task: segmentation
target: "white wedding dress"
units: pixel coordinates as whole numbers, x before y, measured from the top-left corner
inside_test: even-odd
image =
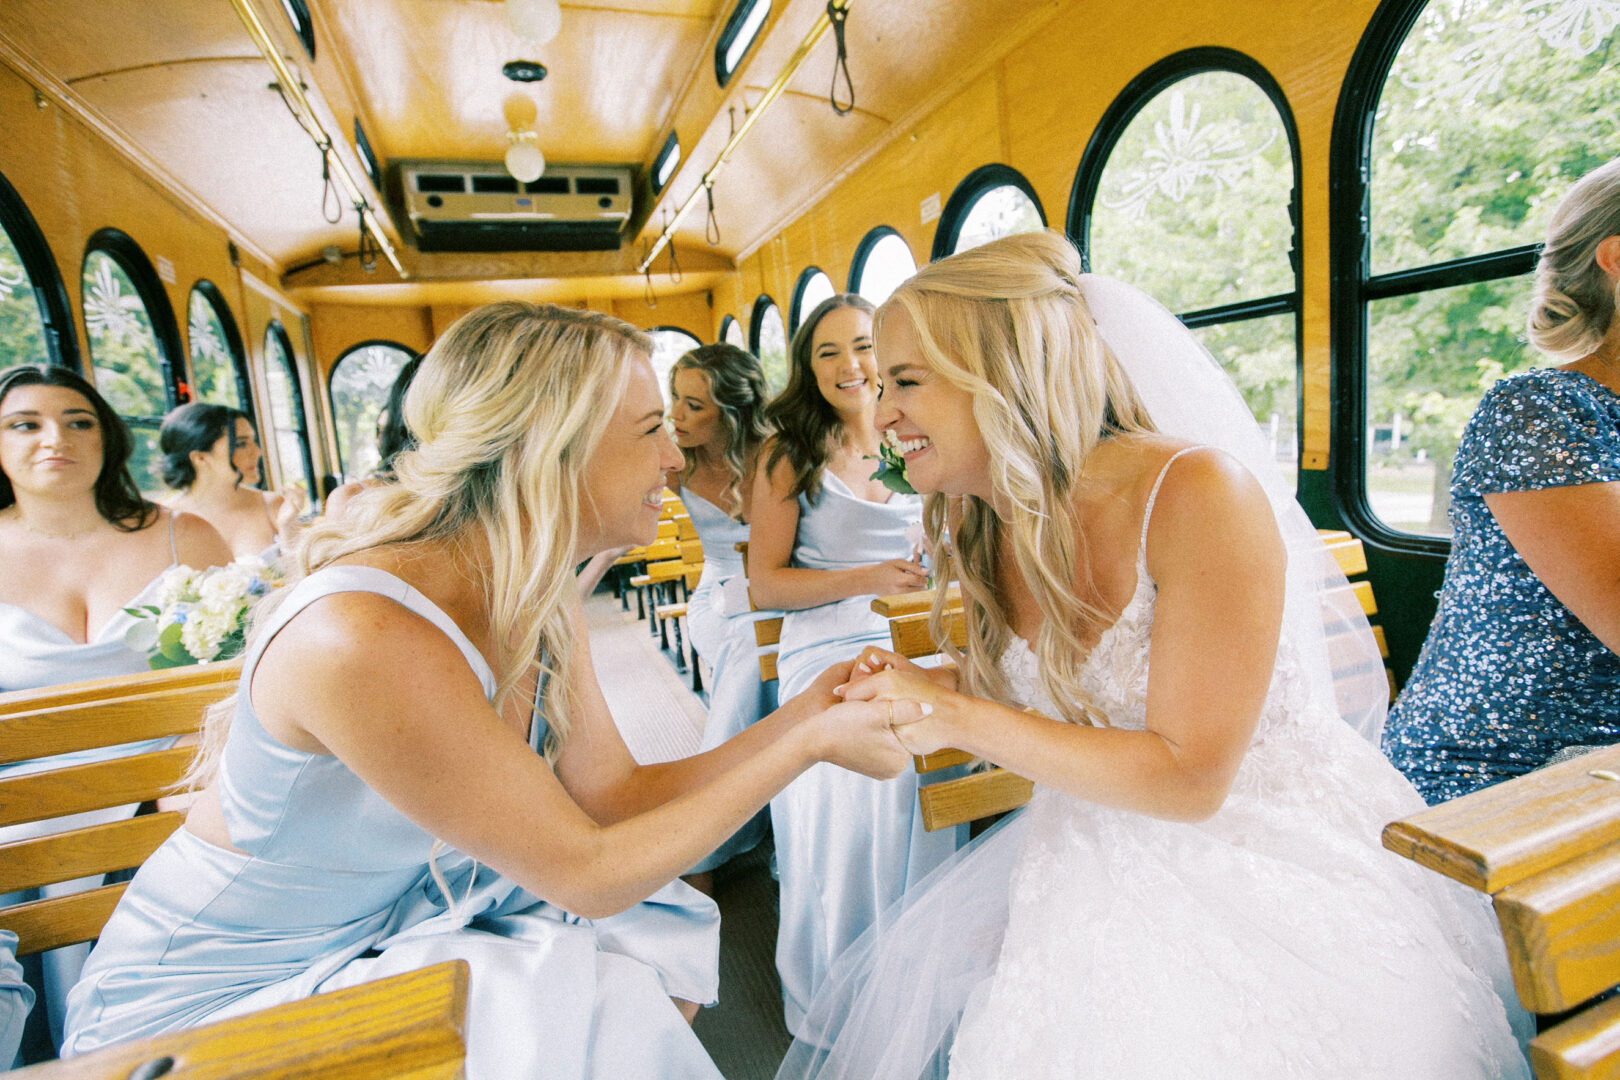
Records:
[[[848,953],[811,1010],[805,1039],[794,1045],[778,1077],[992,1080],[1242,1078],[1438,1080],[1529,1077],[1520,1041],[1532,1032],[1515,1002],[1496,922],[1481,897],[1381,848],[1382,826],[1425,806],[1410,784],[1313,689],[1294,647],[1285,639],[1253,740],[1222,809],[1202,824],[1177,823],[1099,806],[1039,787],[1028,807],[941,868]],[[1116,728],[1144,728],[1155,586],[1146,569],[1145,518],[1135,594],[1087,659],[1083,681],[1096,706]],[[1040,689],[1034,654],[1018,639],[1000,661],[1019,703],[1059,716]]]

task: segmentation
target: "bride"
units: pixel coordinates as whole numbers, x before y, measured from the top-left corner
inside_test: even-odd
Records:
[[[890,702],[898,736],[916,754],[953,745],[1026,776],[1037,785],[1031,804],[937,871],[848,952],[814,1005],[779,1077],[987,1078],[1168,1077],[1527,1078],[1504,953],[1487,908],[1471,893],[1380,849],[1380,827],[1425,805],[1372,744],[1382,720],[1383,673],[1374,656],[1363,679],[1333,677],[1356,659],[1331,656],[1327,640],[1364,650],[1371,636],[1322,603],[1326,554],[1286,488],[1235,389],[1188,332],[1159,306],[1132,288],[1081,272],[1075,249],[1057,233],[1011,237],[928,266],[900,288],[878,313],[877,357],[885,388],[876,422],[903,449],[909,481],[928,496],[925,520],[936,551],[947,529],[954,546],[946,572],[960,580],[969,634],[955,666],[926,672],[879,648],[864,651],[846,698]],[[942,599],[934,607],[935,640],[944,640]]]

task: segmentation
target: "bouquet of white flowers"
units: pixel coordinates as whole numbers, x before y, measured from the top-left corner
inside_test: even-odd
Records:
[[[246,614],[255,601],[283,582],[279,567],[245,555],[229,565],[199,571],[180,564],[163,573],[156,604],[124,609],[138,620],[125,634],[125,644],[134,651],[147,653],[152,670],[233,658],[241,653],[245,643]]]

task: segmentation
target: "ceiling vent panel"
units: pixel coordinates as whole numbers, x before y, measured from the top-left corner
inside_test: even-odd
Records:
[[[418,162],[401,162],[401,177],[405,206],[418,249],[425,252],[562,251],[618,250],[632,207],[632,168],[550,164],[539,179],[526,183],[515,180],[500,163]]]

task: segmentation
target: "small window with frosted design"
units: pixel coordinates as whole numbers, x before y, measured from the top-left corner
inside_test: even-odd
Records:
[[[915,259],[904,239],[894,230],[885,226],[879,226],[868,233],[858,247],[851,273],[850,290],[860,295],[875,305],[883,303],[899,285],[911,276],[917,269]]]
[[[742,324],[735,318],[729,315],[723,319],[720,340],[743,350],[748,350],[747,333]]]
[[[188,340],[192,374],[191,387],[193,400],[225,405],[252,414],[244,399],[238,375],[238,356],[234,343],[237,337],[228,327],[216,300],[203,282],[191,291],[188,306]]]
[[[1046,227],[1045,215],[1032,187],[1020,173],[1006,165],[990,164],[974,170],[956,188],[943,209],[934,244],[933,257],[939,258],[977,247],[994,240],[1021,233],[1038,232]]]
[[[47,345],[46,325],[37,300],[33,282],[20,251],[4,228],[0,228],[0,367],[8,367],[14,364],[46,364],[52,361]]]
[[[1395,532],[1448,538],[1451,465],[1461,433],[1485,390],[1503,376],[1550,362],[1527,346],[1523,333],[1538,243],[1543,239],[1551,210],[1574,182],[1620,149],[1620,77],[1614,4],[1592,0],[1434,0],[1403,12],[1409,27],[1376,96],[1370,139],[1363,159],[1370,172],[1368,223],[1359,291],[1365,314],[1365,389],[1361,459],[1368,507],[1380,524]]]
[[[162,351],[152,317],[127,268],[106,251],[91,250],[84,261],[82,281],[84,318],[95,383],[98,390],[130,428],[134,448],[128,468],[141,490],[153,493],[161,487],[153,468],[158,456],[157,436],[172,400]]]
[[[372,342],[352,348],[342,356],[332,370],[329,387],[339,453],[339,466],[344,482],[358,480],[370,475],[380,463],[377,439],[390,390],[400,371],[414,354],[402,346],[388,342]]]
[[[1298,301],[1294,262],[1294,160],[1288,129],[1273,97],[1252,78],[1233,70],[1175,69],[1172,57],[1156,79],[1152,70],[1139,79],[1140,96],[1115,102],[1082,166],[1076,193],[1089,184],[1090,198],[1080,229],[1090,269],[1140,287],[1181,317],[1230,374],[1271,443],[1275,458],[1291,480],[1297,471]]]
[[[789,334],[796,332],[805,319],[819,304],[836,294],[833,283],[826,273],[815,267],[810,267],[802,272],[796,286],[794,299],[790,314]]]
[[[270,415],[272,451],[278,468],[281,488],[299,490],[308,500],[315,487],[314,467],[309,448],[302,392],[293,355],[280,325],[273,324],[267,329],[265,341],[265,386]]]
[[[786,386],[788,379],[788,337],[779,306],[767,295],[761,295],[755,302],[750,329],[751,351],[759,360],[768,385],[772,393],[778,392]]]

